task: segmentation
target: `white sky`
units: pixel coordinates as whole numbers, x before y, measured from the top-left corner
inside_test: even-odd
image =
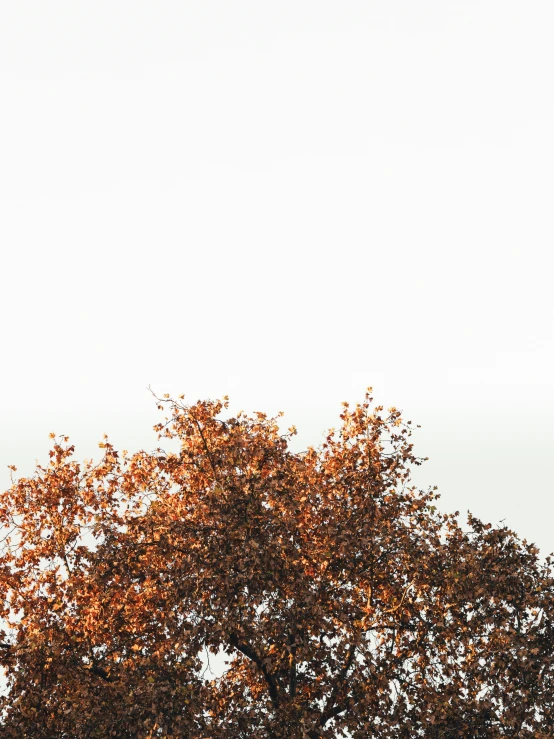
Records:
[[[368,384],[385,406],[396,405],[423,427],[416,438],[416,451],[431,458],[418,475],[421,485],[439,484],[445,509],[468,510],[496,523],[501,519],[548,552],[554,549],[552,460],[554,408],[551,264],[554,230],[554,6],[551,1],[470,0],[250,1],[20,1],[3,4],[0,26],[1,133],[0,204],[2,355],[0,374],[0,485],[10,484],[6,465],[13,462],[26,475],[47,456],[49,431],[71,435],[80,458],[99,454],[97,444],[104,430],[119,448],[156,447],[152,426],[159,418],[147,386],[159,392],[185,393],[188,400],[229,394],[235,408],[286,411],[285,422],[299,427],[298,446],[320,443],[324,428],[336,425],[341,399],[360,400]]]

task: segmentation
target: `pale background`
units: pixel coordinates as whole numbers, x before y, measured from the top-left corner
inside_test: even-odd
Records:
[[[10,462],[24,475],[47,458],[50,431],[71,435],[80,458],[101,454],[96,444],[106,431],[119,449],[154,448],[158,442],[150,427],[160,418],[147,386],[160,393],[185,393],[188,401],[230,394],[234,409],[286,411],[285,423],[299,426],[296,448],[320,444],[325,428],[336,425],[342,399],[359,400],[370,383],[384,406],[396,405],[423,427],[416,437],[416,452],[431,459],[417,475],[421,486],[438,484],[444,510],[468,510],[494,523],[503,520],[547,553],[554,549],[553,518],[554,367],[551,256],[554,233],[554,5],[551,0],[418,0],[140,1],[50,2],[3,2],[0,23],[0,240],[1,246],[0,487],[8,487]]]

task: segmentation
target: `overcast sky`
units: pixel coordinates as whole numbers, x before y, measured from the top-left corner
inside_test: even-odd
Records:
[[[494,523],[503,520],[547,553],[553,550],[554,345],[551,255],[554,243],[554,6],[551,0],[419,0],[139,1],[51,2],[19,0],[3,4],[0,26],[1,131],[0,208],[2,348],[0,394],[0,484],[8,487],[10,462],[24,475],[47,458],[49,431],[68,434],[77,445],[77,457],[99,456],[97,443],[105,431],[119,448],[156,447],[152,425],[160,418],[147,386],[159,393],[185,393],[187,401],[230,394],[234,409],[286,411],[285,423],[298,425],[297,447],[320,444],[325,428],[336,425],[342,400],[359,400],[370,384],[379,403],[398,406],[422,428],[415,438],[416,452],[431,459],[417,474],[421,486],[438,484],[444,509],[468,510]]]

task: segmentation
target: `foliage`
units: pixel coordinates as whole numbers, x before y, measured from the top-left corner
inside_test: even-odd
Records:
[[[553,582],[550,559],[541,563],[537,550],[506,528],[494,528],[469,515],[467,528],[436,509],[436,491],[419,491],[410,484],[410,467],[420,463],[410,444],[411,427],[394,408],[373,407],[370,393],[354,409],[344,404],[341,429],[330,432],[321,448],[294,454],[276,419],[260,413],[223,419],[227,401],[206,401],[190,406],[166,396],[157,402],[169,410],[166,422],[156,427],[161,438],[180,440],[181,453],[118,453],[106,439],[101,463],[76,462],[67,437],[55,437],[50,462],[0,496],[0,519],[4,534],[0,563],[4,633],[0,656],[8,684],[0,704],[0,737],[8,739],[173,738],[217,739],[245,737],[301,739],[352,738],[550,737],[554,736]],[[206,660],[223,651],[228,661],[224,673],[215,678]]]

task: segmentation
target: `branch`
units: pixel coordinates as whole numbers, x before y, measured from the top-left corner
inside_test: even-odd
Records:
[[[320,718],[320,725],[323,727],[328,720],[342,711],[343,709],[338,710],[334,708],[339,693],[345,682],[346,677],[354,659],[357,645],[354,642],[349,648],[344,666],[337,677],[334,687],[330,694]]]
[[[262,673],[267,684],[272,703],[275,708],[278,708],[280,703],[279,695],[277,685],[274,676],[268,671],[264,661],[260,658],[252,647],[246,643],[240,642],[236,633],[232,633],[230,636],[230,644],[245,656],[255,663]]]
[[[373,594],[371,584],[368,585],[367,600],[365,610],[365,614],[361,621],[360,628],[349,647],[343,667],[337,676],[334,686],[329,696],[320,718],[320,726],[324,726],[330,719],[342,712],[346,708],[336,707],[335,705],[341,690],[345,683],[349,671],[353,663],[355,656],[359,640],[364,630],[371,629],[374,624],[367,626],[366,622],[372,608],[372,598]],[[402,600],[398,607],[402,605],[403,599]]]
[[[201,426],[199,422],[194,415],[190,413],[193,419],[198,431],[208,459],[211,468],[216,482],[219,483],[219,476],[216,467],[212,458],[211,452],[209,448]]]
[[[108,672],[101,667],[96,665],[91,665],[90,667],[86,667],[90,672],[107,682],[115,682],[114,678],[110,676]]]

